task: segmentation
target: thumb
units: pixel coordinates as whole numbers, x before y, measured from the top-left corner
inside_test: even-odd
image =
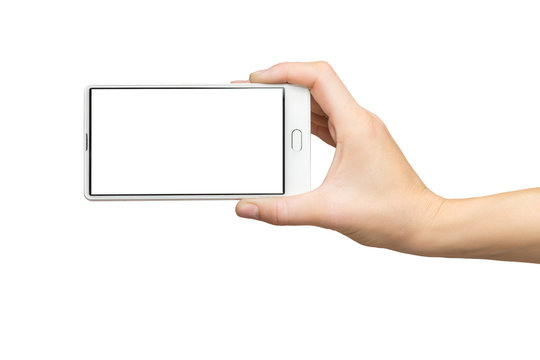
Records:
[[[259,220],[276,225],[315,225],[320,226],[322,216],[320,207],[322,203],[319,198],[319,194],[315,191],[303,194],[283,197],[273,197],[253,199],[244,199],[239,201],[236,207],[237,216]]]

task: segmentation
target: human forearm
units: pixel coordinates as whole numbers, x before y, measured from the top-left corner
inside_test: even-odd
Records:
[[[422,243],[430,243],[431,255],[436,256],[478,258],[540,263],[540,188],[505,193],[489,196],[476,198],[444,200],[436,215],[430,225],[421,232]]]

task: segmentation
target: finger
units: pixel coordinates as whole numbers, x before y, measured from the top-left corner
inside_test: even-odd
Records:
[[[335,142],[330,133],[327,127],[322,127],[312,122],[311,127],[311,133],[313,134],[329,145],[334,147],[336,146]]]
[[[317,114],[312,112],[311,115],[311,121],[316,124],[323,127],[328,127],[328,119]]]
[[[325,116],[326,118],[326,115],[319,105],[314,99],[312,95],[310,96],[311,106],[311,111],[321,116]]]
[[[250,81],[248,80],[235,80],[231,81],[231,83],[250,83]]]
[[[314,99],[320,106],[321,110],[330,117],[334,117],[349,120],[350,116],[338,116],[349,114],[351,109],[358,106],[349,92],[329,64],[325,62],[297,63],[291,63],[283,63],[275,65],[266,70],[258,71],[250,74],[250,82],[267,83],[288,83],[301,85],[309,88]]]
[[[276,225],[316,225],[321,226],[321,222],[322,216],[320,208],[321,204],[318,193],[315,191],[299,195],[280,197],[273,197],[253,199],[244,199],[239,201],[236,207],[237,216],[259,220]]]

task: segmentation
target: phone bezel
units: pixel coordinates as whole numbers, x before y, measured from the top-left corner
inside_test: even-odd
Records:
[[[241,83],[239,84],[213,85],[94,85],[85,87],[85,180],[84,193],[86,198],[90,200],[150,200],[213,199],[232,199],[281,196],[302,193],[310,190],[310,97],[309,90],[301,86],[286,84],[267,84]],[[210,89],[224,89],[283,88],[283,128],[282,145],[283,181],[282,185],[283,193],[246,193],[224,194],[91,194],[91,151],[92,145],[91,122],[91,90],[96,89],[179,89],[201,88]],[[291,146],[292,132],[297,129],[302,132],[302,151],[294,151]]]

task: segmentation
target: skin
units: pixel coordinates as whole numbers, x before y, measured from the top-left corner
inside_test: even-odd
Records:
[[[310,89],[312,100],[311,128],[313,134],[335,148],[334,158],[323,184],[313,191],[296,196],[240,200],[236,207],[237,214],[242,217],[260,220],[275,225],[312,225],[335,230],[364,245],[389,249],[412,254],[428,256],[480,258],[540,263],[540,188],[531,189],[471,199],[446,199],[435,194],[427,188],[409,164],[382,121],[374,114],[358,105],[330,65],[325,62],[306,63],[282,63],[251,74],[248,81],[259,83],[288,83],[302,85]]]

